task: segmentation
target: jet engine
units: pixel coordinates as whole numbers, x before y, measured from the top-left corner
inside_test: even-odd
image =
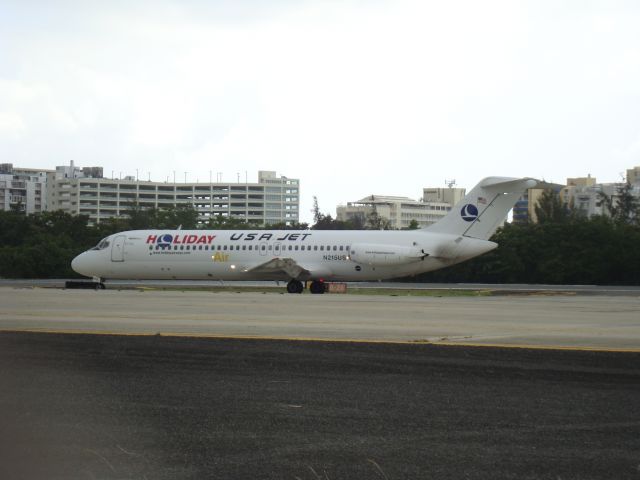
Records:
[[[350,259],[356,263],[377,266],[384,266],[401,265],[415,262],[423,260],[428,255],[424,251],[414,247],[408,247],[395,245],[373,244],[353,244],[350,250]]]

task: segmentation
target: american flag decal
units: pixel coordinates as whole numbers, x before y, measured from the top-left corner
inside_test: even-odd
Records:
[[[478,199],[477,203],[479,204],[486,205],[487,203],[487,202],[486,198],[482,197],[478,197]]]

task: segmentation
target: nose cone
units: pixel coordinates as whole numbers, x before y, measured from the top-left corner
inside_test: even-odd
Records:
[[[91,263],[88,258],[89,254],[86,252],[84,252],[74,258],[71,263],[71,266],[74,271],[82,275],[90,277],[94,276],[91,270]]]

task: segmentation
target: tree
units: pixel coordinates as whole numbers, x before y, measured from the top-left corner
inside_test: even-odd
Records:
[[[319,208],[317,196],[313,196],[313,206],[312,210],[313,214],[314,225],[319,223],[325,216],[325,215],[321,213]]]
[[[262,228],[265,229],[276,230],[305,230],[309,229],[309,225],[305,222],[301,223],[295,222],[288,224],[285,222],[279,222],[274,224],[269,224]]]
[[[130,203],[127,207],[126,213],[128,224],[128,228],[134,230],[155,228],[158,221],[158,211],[154,208],[145,208],[141,206],[137,200]]]
[[[158,211],[157,220],[155,227],[161,229],[175,229],[179,227],[183,229],[193,229],[197,228],[198,213],[192,204],[179,204]]]
[[[371,212],[367,215],[366,222],[366,228],[372,230],[389,230],[391,225],[388,219],[378,214],[377,209],[375,204],[373,204]]]
[[[311,229],[318,230],[343,230],[354,229],[354,225],[349,221],[343,221],[335,219],[329,214],[322,214],[318,205],[318,200],[315,195],[313,198],[313,208],[312,208],[314,223],[311,227]]]
[[[352,224],[347,221],[334,220],[331,215],[327,214],[328,215],[322,215],[322,218],[311,227],[311,229],[316,230],[348,230],[353,228]]]
[[[416,219],[412,219],[406,229],[409,230],[414,230],[419,229],[419,224]]]
[[[614,222],[621,224],[631,224],[640,225],[640,203],[636,197],[632,194],[632,185],[627,181],[624,185],[616,187],[616,196],[609,196],[602,191],[598,192],[599,199],[598,206],[604,206],[607,211]]]
[[[547,223],[563,223],[568,221],[570,217],[569,209],[562,201],[557,193],[551,189],[545,189],[541,195],[537,203],[534,208],[537,217],[538,223],[542,224]]]
[[[256,223],[248,222],[239,218],[230,216],[226,216],[219,213],[218,215],[210,217],[204,226],[204,228],[211,229],[234,229],[236,230],[257,228]]]

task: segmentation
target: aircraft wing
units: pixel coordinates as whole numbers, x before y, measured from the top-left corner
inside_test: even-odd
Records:
[[[301,266],[291,258],[275,258],[247,270],[245,272],[259,273],[263,274],[284,273],[288,276],[295,279],[302,277],[308,277],[312,274],[309,270]]]

